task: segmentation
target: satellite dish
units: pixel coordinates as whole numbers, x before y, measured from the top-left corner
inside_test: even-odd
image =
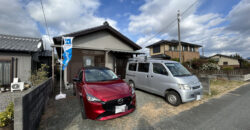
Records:
[[[37,46],[37,48],[40,48],[42,44],[40,41]]]

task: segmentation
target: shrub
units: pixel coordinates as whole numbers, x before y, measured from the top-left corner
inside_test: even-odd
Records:
[[[179,62],[179,58],[173,58],[170,60]]]
[[[223,70],[226,71],[230,71],[234,69],[232,66],[226,66],[228,67],[223,67]]]
[[[0,127],[4,127],[9,125],[9,124],[13,122],[14,116],[14,104],[11,102],[8,106],[5,111],[1,112],[0,113]]]
[[[47,65],[43,64],[41,66],[41,68],[40,68],[35,72],[31,75],[30,80],[33,86],[34,86],[38,85],[47,79],[48,79],[48,72],[46,71],[49,67]]]
[[[202,65],[199,69],[203,71],[212,70],[220,70],[220,66],[214,63],[206,63],[202,64]]]

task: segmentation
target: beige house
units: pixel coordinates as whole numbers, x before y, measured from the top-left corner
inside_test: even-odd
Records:
[[[54,43],[57,51],[58,56],[60,57],[61,52],[62,36],[67,37],[74,37],[73,41],[72,58],[68,65],[67,69],[64,72],[65,76],[64,77],[65,82],[72,82],[72,80],[79,70],[84,66],[104,66],[109,68],[113,70],[116,74],[121,76],[121,78],[125,78],[125,72],[126,64],[129,58],[133,57],[134,53],[136,55],[141,53],[135,51],[142,48],[113,28],[106,22],[102,25],[97,27],[91,28],[84,30],[67,34],[53,38]]]
[[[169,40],[162,40],[160,41],[146,47],[150,49],[150,56],[153,57],[158,57],[164,56],[170,59],[170,58],[172,59],[179,58],[179,48],[178,46],[179,42],[175,40],[167,41]],[[200,59],[199,48],[203,46],[201,46],[196,44],[193,44],[185,42],[181,42],[182,51],[181,54],[182,61],[188,61],[194,59]]]
[[[227,56],[225,55],[217,54],[215,55],[210,57],[210,59],[215,59],[213,60],[217,61],[219,66],[227,66],[240,67],[240,63],[239,63],[238,59]]]

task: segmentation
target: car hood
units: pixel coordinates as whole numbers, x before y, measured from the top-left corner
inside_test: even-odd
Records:
[[[86,90],[86,92],[99,99],[103,101],[107,101],[116,99],[126,97],[131,95],[131,89],[124,81],[120,80],[115,80],[113,81],[108,81],[92,83],[87,83]]]
[[[186,84],[190,86],[194,86],[199,85],[201,84],[199,80],[195,75],[191,75],[191,76],[175,77],[177,81],[177,83],[182,84]]]

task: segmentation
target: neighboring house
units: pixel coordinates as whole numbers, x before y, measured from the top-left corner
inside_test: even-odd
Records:
[[[219,66],[229,66],[236,67],[240,67],[240,64],[238,59],[230,57],[231,56],[228,56],[220,54],[217,54],[210,57],[210,59],[212,59],[216,61],[217,61]]]
[[[109,68],[113,70],[116,74],[121,76],[121,78],[125,78],[126,64],[129,58],[130,58],[135,54],[141,54],[135,51],[141,49],[141,47],[113,28],[106,22],[103,25],[76,32],[71,33],[60,36],[54,37],[53,39],[57,53],[59,58],[61,53],[61,52],[62,36],[74,37],[73,41],[72,58],[68,65],[67,69],[64,72],[65,75],[64,78],[65,83],[72,82],[72,80],[80,69],[81,67],[86,66],[104,66]]]
[[[249,57],[245,59],[249,62],[247,63],[250,63],[250,57]]]
[[[39,38],[21,37],[17,36],[7,35],[0,34],[0,86],[9,86],[12,81],[14,77],[18,77],[22,81],[28,81],[31,75],[31,72],[39,67],[39,54],[43,49],[43,43],[41,39]]]
[[[148,46],[146,47],[150,49],[150,56],[153,57],[160,57],[164,55],[165,57],[173,59],[178,58],[179,58],[179,50],[178,48],[179,42],[175,40],[167,41],[169,40],[162,40]],[[199,59],[200,57],[199,48],[203,46],[201,46],[196,44],[193,44],[185,42],[181,42],[182,49],[181,54],[182,61],[187,61],[195,59]]]

